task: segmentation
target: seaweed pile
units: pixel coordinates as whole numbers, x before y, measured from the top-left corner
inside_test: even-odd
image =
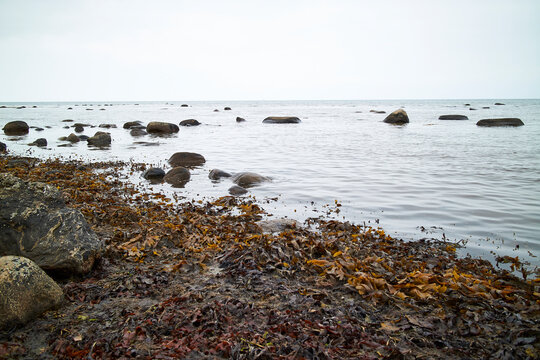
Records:
[[[523,271],[523,280],[483,259],[458,258],[454,243],[426,240],[407,242],[393,238],[379,228],[320,218],[310,218],[302,225],[271,234],[262,230],[259,220],[271,217],[253,198],[224,197],[207,201],[178,201],[159,194],[140,190],[122,179],[122,173],[137,173],[146,169],[144,164],[116,162],[84,164],[76,161],[5,157],[0,159],[0,168],[25,180],[46,182],[61,189],[68,205],[80,210],[94,230],[108,245],[99,265],[85,278],[57,279],[63,288],[68,304],[22,327],[12,329],[0,335],[0,358],[76,358],[93,359],[126,358],[160,359],[175,358],[294,359],[328,359],[487,358],[512,359],[538,358],[540,353],[540,278],[531,279],[518,259],[506,257],[499,259]]]

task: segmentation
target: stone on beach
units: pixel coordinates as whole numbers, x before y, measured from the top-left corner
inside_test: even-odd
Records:
[[[132,128],[130,131],[130,135],[136,137],[140,136],[144,136],[148,134],[144,129],[136,128]]]
[[[80,133],[84,131],[84,126],[80,125],[76,125],[74,128],[74,130],[76,133]]]
[[[165,176],[165,172],[163,169],[157,168],[149,168],[142,174],[143,178],[144,178],[148,180],[157,180],[161,179]]]
[[[238,196],[246,194],[249,191],[244,188],[240,186],[236,185],[234,185],[228,189],[229,194],[234,196]]]
[[[87,273],[92,267],[95,261],[99,256],[103,245],[86,221],[80,211],[66,206],[61,192],[53,186],[38,182],[29,182],[23,181],[10,174],[1,174],[0,179],[0,198],[2,205],[0,209],[0,255],[13,255],[26,257],[34,261],[43,269],[66,273]]]
[[[34,262],[24,257],[16,256],[2,256],[0,260],[0,329],[11,327],[25,323],[40,315],[46,311],[57,307],[61,305],[64,299],[63,292],[59,285],[51,278]]]
[[[201,154],[189,152],[177,152],[170,157],[168,161],[169,164],[174,167],[180,166],[185,167],[190,167],[199,166],[203,165],[206,161],[204,157]]]
[[[262,232],[267,233],[272,233],[281,232],[288,229],[293,229],[298,227],[297,221],[292,219],[283,218],[279,219],[275,219],[263,220],[256,223],[261,227]]]
[[[241,173],[235,174],[232,178],[233,182],[238,185],[245,188],[251,187],[263,182],[271,180],[269,178],[252,172],[243,172]]]
[[[107,128],[105,129],[113,128],[117,128],[117,125],[113,124],[101,124],[100,123],[99,128]]]
[[[236,117],[236,122],[245,122],[246,120],[244,118],[240,117]]]
[[[11,121],[13,122],[9,122],[4,126],[3,130],[6,135],[23,135],[28,134],[29,130],[29,127],[27,123],[23,121]]]
[[[270,116],[272,117],[268,117],[263,120],[263,123],[274,124],[293,124],[300,123],[301,121],[298,117],[288,116]]]
[[[142,126],[142,125],[141,121],[130,121],[132,122],[128,122],[124,123],[123,128],[126,129],[130,129],[134,127],[138,127]]]
[[[44,138],[41,138],[37,139],[33,142],[28,145],[32,145],[30,146],[46,147],[47,145],[47,140]]]
[[[409,119],[407,113],[402,109],[398,109],[393,112],[386,117],[386,118],[382,121],[386,123],[400,125],[404,124],[409,123]]]
[[[464,115],[461,115],[454,114],[450,115],[443,115],[439,116],[439,120],[468,120],[468,117]]]
[[[70,135],[66,137],[66,140],[72,143],[76,143],[80,141],[80,138],[76,135],[73,133],[70,134]]]
[[[212,180],[218,180],[224,177],[229,177],[233,176],[229,173],[219,169],[213,169],[209,172],[209,176],[208,177]]]
[[[190,179],[190,171],[186,168],[181,166],[177,166],[172,169],[166,173],[164,177],[164,181],[170,184],[174,187],[183,187]]]
[[[151,122],[147,125],[146,130],[148,133],[157,134],[169,134],[176,133],[179,131],[179,127],[175,124],[164,122]]]
[[[524,124],[521,119],[515,118],[498,118],[494,119],[483,119],[477,122],[476,124],[477,126],[486,127],[500,127],[511,126],[515,127],[519,126],[523,126]]]
[[[181,126],[197,126],[201,124],[200,122],[195,119],[187,119],[182,121],[178,124]]]
[[[97,147],[106,147],[110,146],[111,142],[111,137],[109,133],[103,132],[97,131],[94,136],[91,137],[87,139],[88,144]]]

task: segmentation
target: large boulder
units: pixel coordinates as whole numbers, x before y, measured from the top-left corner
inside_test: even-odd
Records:
[[[519,126],[523,126],[524,124],[521,119],[515,118],[498,118],[494,119],[483,119],[477,122],[476,124],[477,126],[486,127],[498,127],[511,126],[515,127]]]
[[[439,116],[439,120],[468,120],[468,117],[464,115],[461,115],[454,114],[450,115],[443,115]]]
[[[249,172],[243,172],[241,173],[235,174],[232,178],[233,182],[238,185],[244,188],[246,188],[251,187],[263,182],[271,180],[269,178],[255,173]]]
[[[182,121],[178,124],[181,126],[197,126],[201,124],[200,122],[195,119],[187,119]]]
[[[87,139],[88,144],[97,147],[106,147],[110,146],[111,142],[111,137],[109,133],[103,132],[97,131],[94,136],[91,137]]]
[[[62,304],[64,298],[62,290],[42,269],[29,259],[17,256],[2,256],[0,260],[0,329],[26,323],[49,309],[55,308]]]
[[[205,158],[201,154],[188,152],[177,152],[170,157],[168,161],[169,164],[174,167],[180,166],[185,167],[191,167],[200,166],[205,163]]]
[[[402,125],[402,124],[409,123],[409,119],[407,113],[402,109],[398,109],[393,112],[386,117],[383,121],[383,122],[391,124]]]
[[[296,123],[300,123],[301,121],[298,117],[286,116],[281,117],[273,116],[272,117],[268,117],[263,120],[263,123],[274,124],[285,124]]]
[[[29,127],[27,123],[23,121],[11,121],[13,122],[9,122],[4,126],[3,130],[6,135],[24,135],[29,133]]]
[[[25,182],[10,174],[0,174],[0,240],[0,256],[9,255],[24,256],[36,262],[41,268],[61,273],[86,273],[90,271],[95,261],[100,255],[103,244],[92,230],[79,210],[66,207],[61,192],[53,186],[38,182]]]
[[[186,183],[190,180],[190,174],[189,170],[183,167],[179,166],[180,167],[175,167],[169,171],[168,171],[164,177],[164,181],[170,184],[174,187],[184,187]]]
[[[161,122],[151,122],[147,125],[146,130],[148,133],[159,134],[169,134],[176,133],[179,131],[179,127],[176,125],[171,123]]]
[[[233,176],[229,173],[219,169],[212,169],[209,173],[209,178],[212,180],[218,180],[224,177],[229,177]]]

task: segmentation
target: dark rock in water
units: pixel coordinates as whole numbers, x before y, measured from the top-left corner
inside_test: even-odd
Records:
[[[34,130],[40,132],[40,131],[44,131],[44,129],[39,127],[34,127]]]
[[[128,122],[124,123],[123,128],[126,129],[130,129],[137,126],[142,126],[142,125],[141,121],[131,121],[133,122]]]
[[[1,142],[0,143],[0,153],[5,153],[7,151],[7,147],[5,143]]]
[[[383,122],[391,124],[400,125],[404,124],[409,123],[409,119],[407,113],[402,109],[398,109],[393,112],[386,117],[383,121]]]
[[[465,103],[464,106],[471,106],[471,104],[469,103]]]
[[[439,120],[468,120],[468,117],[463,115],[441,115],[439,118]]]
[[[251,187],[260,183],[271,180],[269,178],[255,173],[249,172],[244,172],[236,174],[232,177],[233,182],[238,185],[245,188]]]
[[[234,185],[228,189],[229,194],[235,196],[243,195],[247,193],[249,191],[244,188],[240,186],[236,185]]]
[[[6,165],[7,168],[24,167],[29,168],[31,165],[29,161],[22,159],[12,159],[11,161],[10,159]],[[1,239],[1,234],[0,237]]]
[[[232,176],[230,173],[223,171],[219,169],[212,169],[209,173],[209,178],[212,180],[218,180],[224,177],[230,177]]]
[[[36,139],[33,143],[29,144],[29,145],[41,147],[46,147],[47,145],[47,140],[44,138],[38,138],[40,139]]]
[[[66,120],[62,120],[62,122],[74,122],[74,120],[70,119],[64,119]]]
[[[200,122],[195,119],[186,119],[188,120],[184,120],[179,123],[180,126],[197,126],[201,124]]]
[[[107,109],[103,108],[98,109],[101,111],[105,111]]]
[[[468,109],[471,111],[475,111],[478,109],[474,108],[472,108],[472,107]]]
[[[27,123],[23,121],[11,121],[13,122],[9,122],[4,126],[3,130],[6,135],[23,135],[28,134],[29,130],[29,127]]]
[[[170,184],[174,187],[184,187],[186,183],[190,180],[190,174],[189,170],[183,167],[179,166],[175,167],[169,171],[168,171],[164,177],[164,181]]]
[[[136,128],[132,128],[130,131],[130,135],[135,137],[147,135],[148,134],[144,129]]]
[[[501,106],[506,104],[503,103],[498,102],[494,103],[494,105]]]
[[[24,109],[27,107],[25,106],[18,106],[20,107],[16,107],[16,109]]]
[[[80,138],[76,135],[73,133],[72,133],[68,136],[67,136],[66,140],[72,143],[76,143],[80,141]]]
[[[215,112],[219,112],[219,110],[217,109],[212,110]]]
[[[297,117],[287,117],[289,116],[282,117],[278,117],[274,116],[272,117],[268,117],[263,120],[263,123],[274,124],[284,124],[299,123],[302,121]]]
[[[26,257],[36,262],[42,269],[65,273],[86,273],[90,271],[101,250],[103,245],[87,223],[80,211],[66,206],[61,192],[53,186],[38,182],[25,182],[9,174],[1,174],[0,179],[0,201],[2,205],[0,209],[0,255],[13,255]]]
[[[370,110],[371,113],[381,114],[385,114],[386,112],[387,111],[377,110]]]
[[[2,296],[0,303],[0,329],[9,328],[15,325],[20,325],[32,320],[48,310],[53,309],[61,305],[64,299],[63,291],[57,283],[51,278],[33,261],[24,257],[16,256],[4,256],[0,258],[0,293]]]
[[[231,108],[229,107],[224,107],[224,110],[227,111],[231,110]]]
[[[89,136],[84,135],[80,135],[77,137],[81,140],[79,141],[87,141],[89,138]]]
[[[490,109],[490,107],[489,106],[486,106],[482,107],[482,109]]]
[[[62,127],[65,129],[69,129],[71,127],[67,126]]]
[[[107,129],[112,128],[116,128],[118,127],[114,124],[101,124],[100,123],[99,128],[105,128]]]
[[[186,104],[182,104],[181,107],[187,107],[190,105]]]
[[[72,107],[68,107],[67,110],[72,110],[73,108]]]
[[[245,119],[241,117],[237,117],[236,120],[236,122],[245,122],[246,120]]]
[[[148,168],[142,175],[144,179],[150,180],[163,179],[164,176],[166,175],[164,170],[163,170],[159,168]]]
[[[80,125],[78,125],[74,127],[74,131],[77,133],[80,133],[84,131],[84,127]]]
[[[96,132],[94,136],[87,139],[88,144],[97,147],[106,147],[110,146],[111,142],[111,137],[109,133],[103,132]]]
[[[146,130],[148,133],[157,134],[169,134],[176,133],[179,131],[179,127],[176,125],[171,123],[161,122],[151,122],[147,125]]]
[[[263,220],[256,223],[259,225],[263,233],[277,233],[281,232],[285,230],[297,228],[298,224],[296,220],[284,218],[277,219]]]
[[[188,152],[178,152],[173,154],[168,161],[169,164],[174,167],[182,166],[183,167],[189,167],[200,166],[205,163],[205,158],[201,154]]]
[[[495,119],[483,119],[477,122],[476,124],[477,126],[488,127],[500,127],[511,126],[515,127],[519,126],[523,126],[524,124],[521,119],[515,118],[499,118]]]

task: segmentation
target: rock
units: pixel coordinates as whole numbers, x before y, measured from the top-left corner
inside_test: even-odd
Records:
[[[469,103],[465,103],[464,106],[471,106],[471,104]]]
[[[282,117],[277,117],[273,116],[275,117],[268,117],[263,120],[263,123],[274,124],[284,124],[299,123],[302,121],[297,117],[286,117],[288,116]]]
[[[463,115],[441,115],[440,117],[439,115],[439,120],[468,120],[468,117]]]
[[[0,153],[4,153],[7,152],[7,147],[5,143],[1,142],[0,143]]]
[[[386,123],[400,125],[404,124],[409,123],[409,119],[407,113],[402,109],[398,109],[393,112],[386,117],[386,118],[382,121]]]
[[[498,118],[494,119],[483,119],[477,122],[476,124],[477,126],[488,127],[494,127],[511,126],[515,127],[519,126],[523,126],[524,124],[521,119],[515,118]]]
[[[232,177],[233,182],[238,185],[245,188],[251,187],[260,183],[270,180],[269,178],[255,173],[249,172],[244,172],[236,174]]]
[[[235,196],[243,195],[247,193],[249,191],[244,188],[240,186],[236,185],[234,185],[228,189],[229,194]]]
[[[23,121],[11,121],[13,122],[9,122],[4,126],[3,130],[6,135],[23,135],[28,134],[29,130],[29,127],[27,123]]]
[[[76,135],[73,133],[70,134],[70,135],[66,137],[66,140],[72,143],[76,143],[80,141],[80,138]]]
[[[266,233],[274,233],[281,232],[288,229],[293,229],[298,227],[297,221],[292,219],[282,218],[280,219],[275,219],[265,220],[257,222],[257,225],[259,225],[262,231]]]
[[[236,122],[245,122],[246,120],[245,119],[241,117],[237,117],[236,120]]]
[[[147,179],[148,180],[160,180],[166,175],[164,170],[163,170],[159,168],[149,168],[142,174],[143,178]]]
[[[164,177],[164,181],[170,184],[174,187],[184,187],[186,183],[190,180],[190,174],[189,170],[183,167],[179,166],[175,167],[166,173]]]
[[[503,103],[498,102],[494,103],[494,105],[501,106],[506,104]]]
[[[224,110],[227,111],[231,110],[231,108],[229,107],[224,107]]]
[[[79,141],[88,141],[89,137],[90,136],[84,135],[80,135],[77,137],[81,140]]]
[[[35,131],[41,132],[39,131],[44,131],[44,129],[39,127],[35,127],[35,129],[34,127]]]
[[[116,128],[118,127],[114,124],[101,124],[100,123],[99,128],[105,128],[107,129],[112,128]]]
[[[472,108],[469,108],[470,111],[474,111],[478,109],[474,108],[470,107]]]
[[[489,106],[486,106],[482,107],[482,109],[490,109],[490,107]]]
[[[9,255],[24,256],[36,262],[42,269],[63,273],[86,273],[90,271],[95,261],[99,256],[103,245],[87,223],[80,211],[66,206],[61,192],[53,186],[38,182],[25,182],[9,174],[1,174],[0,179],[0,201],[2,205],[0,209],[0,256]]]
[[[16,109],[24,109],[27,107],[25,106],[20,106],[16,107]]]
[[[182,104],[181,107],[187,107],[190,105],[186,104]]]
[[[135,137],[147,135],[148,134],[144,129],[136,128],[132,128],[130,131],[130,135]]]
[[[47,145],[47,140],[44,138],[38,138],[40,139],[36,139],[33,143],[29,144],[29,145],[41,147],[46,147]]]
[[[72,107],[68,107],[67,110],[72,110],[73,108]]]
[[[182,166],[185,167],[191,167],[200,166],[205,163],[205,158],[201,154],[188,152],[177,152],[170,157],[168,161],[169,164],[174,167]]]
[[[370,110],[371,113],[381,114],[385,114],[386,112],[387,111],[377,110]]]
[[[197,126],[201,124],[200,122],[195,119],[186,119],[188,120],[184,120],[179,123],[180,126]]]
[[[78,125],[74,127],[74,131],[77,133],[80,133],[84,131],[84,127],[80,125]]]
[[[124,123],[123,128],[126,129],[130,129],[137,126],[142,126],[142,125],[141,121],[131,121],[133,122],[128,122]]]
[[[209,178],[212,180],[218,180],[224,177],[229,177],[233,176],[231,174],[226,172],[219,169],[212,169],[209,173]]]
[[[24,167],[29,168],[31,165],[29,161],[22,159],[12,159],[11,161],[10,159],[6,165],[7,168],[22,167]]]
[[[87,139],[88,144],[97,147],[106,147],[110,146],[111,142],[111,137],[109,133],[103,132],[97,131],[94,136],[91,137]]]
[[[74,120],[70,119],[64,119],[66,120],[62,120],[62,122],[74,122]]]
[[[179,131],[179,127],[176,125],[171,123],[161,122],[151,122],[147,125],[146,130],[148,133],[161,134],[169,134],[176,133]]]
[[[64,298],[62,289],[34,262],[29,259],[18,256],[2,256],[0,260],[0,329],[13,327],[15,325],[23,324],[37,317],[46,311],[57,307],[61,305]]]
[[[217,109],[212,110],[215,112],[219,112],[219,110]]]

